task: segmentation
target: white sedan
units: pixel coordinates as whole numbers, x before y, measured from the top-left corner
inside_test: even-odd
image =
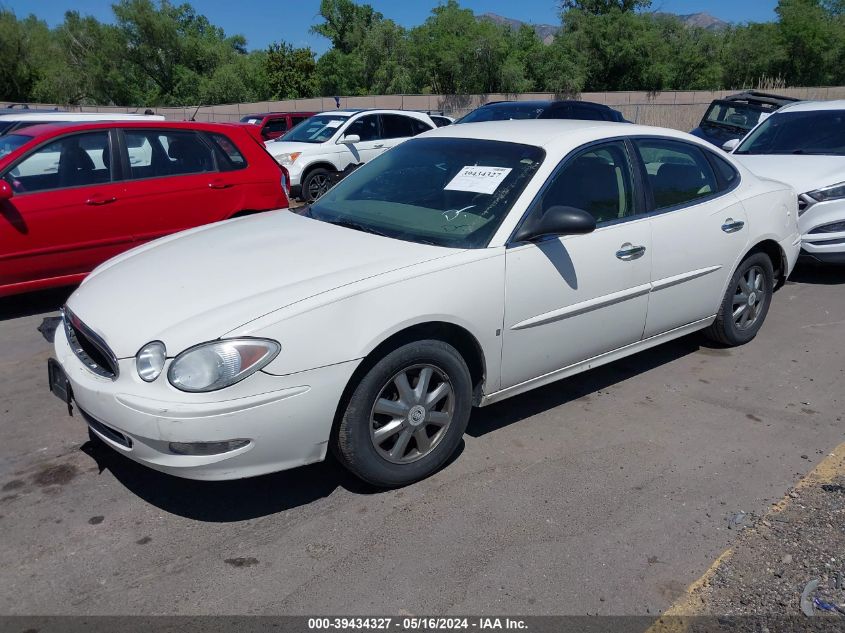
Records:
[[[747,343],[759,330],[771,305],[773,290],[791,271],[799,251],[796,193],[786,185],[757,178],[732,159],[685,133],[628,124],[556,120],[534,120],[444,127],[408,141],[357,170],[302,213],[279,211],[197,228],[129,251],[96,269],[68,300],[50,368],[51,388],[79,410],[93,432],[119,452],[157,470],[184,477],[209,480],[247,477],[321,461],[330,448],[344,465],[365,480],[381,486],[403,485],[436,472],[458,448],[473,406],[484,406],[701,329],[725,346]]]
[[[724,145],[726,149],[736,148],[733,153],[736,159],[758,175],[786,182],[794,187],[799,195],[799,225],[802,236],[802,255],[821,263],[845,264],[845,100],[795,103],[782,108],[764,120],[741,141]]]

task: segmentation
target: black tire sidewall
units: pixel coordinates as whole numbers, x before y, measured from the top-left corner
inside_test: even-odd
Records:
[[[772,301],[774,288],[774,273],[772,263],[768,255],[759,252],[750,255],[738,266],[731,279],[723,300],[722,311],[724,336],[734,345],[740,345],[751,341],[757,334],[764,323]],[[733,314],[733,296],[740,279],[752,266],[759,266],[764,272],[765,294],[765,305],[755,324],[747,330],[739,330],[734,323]]]
[[[317,175],[323,174],[329,176],[331,172],[324,168],[315,168],[310,171],[302,182],[301,193],[303,201],[307,203],[313,203],[316,199],[311,199],[309,191],[309,186],[311,179]]]
[[[405,485],[424,478],[436,472],[456,451],[461,441],[468,422],[472,404],[472,387],[470,374],[465,362],[456,349],[442,341],[426,340],[405,345],[384,356],[364,376],[355,389],[342,418],[335,451],[345,465],[362,479],[380,487],[393,487]],[[373,404],[388,380],[404,368],[423,363],[435,365],[445,373],[451,382],[455,399],[453,420],[445,436],[431,453],[416,461],[406,464],[393,464],[380,456],[373,445],[370,434],[370,415]]]

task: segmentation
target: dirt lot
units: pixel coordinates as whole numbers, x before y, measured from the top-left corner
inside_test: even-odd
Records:
[[[597,614],[655,615],[689,595],[687,589],[731,545],[740,551],[753,532],[800,543],[807,531],[760,522],[802,477],[843,442],[843,342],[845,338],[845,272],[802,270],[777,294],[762,334],[747,347],[729,350],[705,347],[695,335],[474,413],[460,456],[434,477],[402,490],[383,492],[364,487],[332,462],[241,482],[195,483],[156,474],[123,459],[88,438],[84,424],[47,391],[45,364],[52,348],[37,329],[65,299],[61,291],[0,302],[0,573],[0,613],[9,614]],[[808,532],[816,550],[779,546],[742,565],[742,587],[730,595],[747,596],[779,582],[773,574],[759,580],[744,575],[755,567],[782,571],[781,582],[793,588],[811,574],[827,574],[824,557],[840,557],[843,548],[827,532]],[[815,522],[841,530],[841,492],[823,492]],[[774,595],[743,606],[759,610],[778,602]],[[810,508],[809,487],[789,498]],[[741,609],[734,600],[712,602],[718,611]],[[786,526],[802,526],[806,516],[793,507],[794,517]],[[726,586],[736,574],[723,574]],[[793,563],[778,563],[789,553]],[[794,592],[783,600],[793,606]]]

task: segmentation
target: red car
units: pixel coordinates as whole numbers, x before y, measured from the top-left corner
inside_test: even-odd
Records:
[[[298,124],[317,113],[314,112],[275,112],[271,113],[267,113],[247,115],[240,119],[241,123],[247,125],[254,134],[263,141],[273,140],[280,137],[293,127]]]
[[[0,297],[33,290],[78,283],[97,265],[120,253],[145,242],[177,231],[250,213],[288,207],[289,176],[248,132],[234,124],[111,121],[94,123],[48,124],[28,127],[0,137]]]

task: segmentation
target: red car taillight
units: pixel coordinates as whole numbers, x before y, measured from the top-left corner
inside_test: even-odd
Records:
[[[282,172],[281,181],[281,185],[284,192],[289,201],[290,198],[290,178],[288,170],[284,166],[279,166]]]

